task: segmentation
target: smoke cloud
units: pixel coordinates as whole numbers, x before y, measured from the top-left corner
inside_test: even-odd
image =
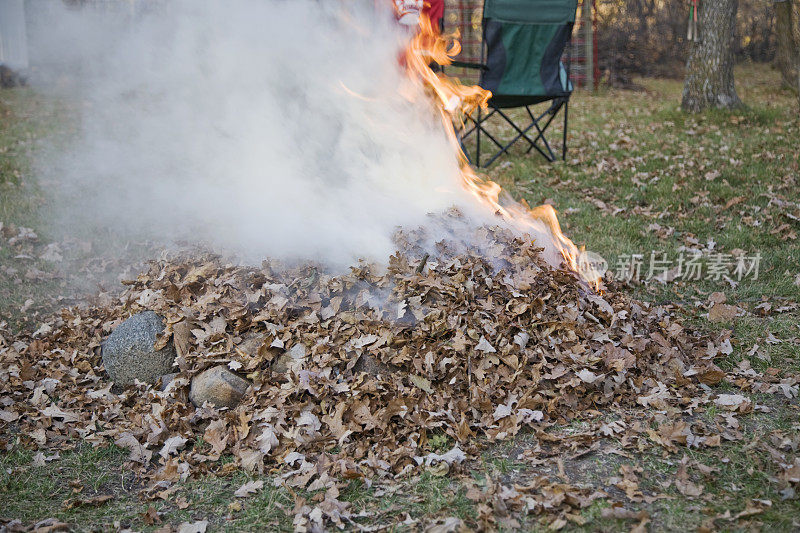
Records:
[[[213,0],[176,0],[156,4],[148,10],[126,8],[102,12],[51,8],[36,15],[38,31],[32,32],[33,55],[45,64],[70,74],[69,93],[79,101],[79,126],[58,156],[47,161],[58,185],[59,215],[65,231],[96,228],[121,239],[148,239],[167,244],[179,241],[202,243],[255,263],[269,257],[292,261],[310,259],[341,267],[359,258],[382,261],[395,249],[390,238],[397,227],[426,224],[426,214],[459,205],[468,212],[477,207],[462,187],[457,161],[426,95],[407,79],[397,58],[408,36],[392,19],[388,1],[384,10],[371,0],[352,2]],[[47,68],[37,74],[44,81]]]

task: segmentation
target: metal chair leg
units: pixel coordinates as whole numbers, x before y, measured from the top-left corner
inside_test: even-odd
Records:
[[[481,165],[480,162],[480,147],[481,135],[480,137],[481,129],[481,107],[478,107],[477,113],[478,119],[476,124],[477,128],[476,137],[476,164],[479,169]]]
[[[569,99],[567,99],[564,106],[564,123],[563,128],[562,151],[562,161],[566,161],[567,147],[567,142],[568,120]]]
[[[569,98],[554,98],[547,109],[537,116],[528,106],[523,106],[529,115],[531,123],[523,128],[517,125],[510,117],[497,108],[493,108],[485,115],[479,107],[476,116],[468,116],[467,119],[475,125],[470,128],[465,127],[460,134],[460,142],[469,162],[480,169],[488,167],[509,150],[519,139],[525,139],[529,145],[525,153],[529,153],[535,148],[548,162],[555,162],[558,157],[552,147],[545,136],[547,130],[563,106],[564,110],[564,128],[562,134],[562,160],[566,161],[567,147],[568,113]],[[517,132],[516,136],[508,142],[497,139],[485,127],[486,121],[496,113],[504,120]],[[482,160],[481,142],[484,135],[498,148],[497,153],[493,150],[485,164]],[[476,137],[475,159],[470,158],[464,140],[474,132]],[[536,135],[528,134],[532,130]]]

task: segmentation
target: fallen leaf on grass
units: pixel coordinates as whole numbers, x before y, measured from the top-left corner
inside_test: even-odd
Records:
[[[147,450],[130,432],[125,432],[115,440],[115,444],[130,451],[128,460],[145,464],[149,463],[153,453],[151,450]]]
[[[725,409],[734,411],[737,410],[744,411],[751,405],[751,401],[745,396],[738,394],[721,394],[713,401],[716,405]]]
[[[692,497],[697,497],[702,495],[704,488],[702,485],[696,484],[689,479],[688,468],[689,460],[688,456],[684,455],[680,463],[677,471],[675,475],[675,485],[679,492],[685,496]]]
[[[43,452],[39,451],[34,457],[32,462],[33,466],[38,467],[45,467],[46,463],[52,461],[57,460],[61,457],[57,451],[54,455],[46,456]]]
[[[153,525],[162,521],[156,509],[151,504],[145,512],[141,514],[143,521],[148,525]]]
[[[62,509],[67,510],[84,506],[97,506],[113,499],[113,495],[101,495],[101,496],[78,498],[72,498],[63,502]]]
[[[709,385],[715,385],[721,382],[725,377],[726,373],[716,365],[712,364],[697,372],[697,377],[700,382]]]
[[[643,517],[638,524],[631,529],[630,533],[648,533],[647,525],[650,521],[650,517]]]
[[[14,528],[15,522],[20,526],[19,521],[13,521],[7,524],[2,523],[3,527],[7,527],[9,531],[33,531],[36,533],[49,533],[64,532],[72,530],[71,529],[68,523],[61,522],[54,518],[48,518],[38,522],[31,528],[22,528],[18,529]]]
[[[178,497],[175,501],[176,506],[181,510],[186,509],[190,506],[190,504],[186,498],[182,497]]]
[[[687,479],[681,479],[679,478],[675,480],[675,485],[679,492],[685,496],[692,497],[697,497],[703,494],[704,489],[703,485],[696,484],[691,481]]]
[[[756,507],[752,502],[748,502],[748,503],[745,509],[729,519],[732,521],[752,516],[763,513],[764,509],[760,507]]]
[[[234,496],[241,498],[249,497],[249,495],[257,492],[263,488],[264,484],[263,480],[254,480],[256,481],[251,481],[244,484],[238,489],[234,492]]]
[[[649,513],[644,510],[636,511],[630,510],[618,505],[601,509],[601,515],[603,518],[622,519],[629,519],[642,520],[649,517]]]
[[[241,465],[244,470],[250,473],[256,472],[261,473],[263,470],[263,465],[264,453],[259,450],[241,450],[238,455],[241,461]]]
[[[708,310],[708,320],[712,322],[726,321],[731,320],[738,316],[740,309],[735,306],[722,303],[716,303]]]
[[[417,464],[423,464],[430,467],[433,464],[443,462],[450,466],[454,463],[460,463],[467,459],[464,452],[457,446],[443,454],[430,453],[423,457],[416,457],[414,458]]]
[[[178,527],[177,533],[205,533],[207,529],[208,524],[208,520],[202,520],[191,523],[187,522],[181,523]]]
[[[184,446],[188,440],[180,436],[173,436],[166,440],[162,448],[158,453],[164,458],[166,458],[173,454],[174,454]]]
[[[464,530],[464,523],[460,518],[454,517],[449,517],[442,520],[441,519],[425,528],[425,533],[455,533]]]
[[[80,420],[80,416],[72,412],[66,411],[62,409],[55,405],[51,405],[41,411],[43,415],[53,418],[61,418],[65,422],[74,422]]]
[[[214,420],[209,424],[204,433],[204,440],[211,445],[214,453],[218,456],[226,449],[228,441],[228,423],[224,420]]]

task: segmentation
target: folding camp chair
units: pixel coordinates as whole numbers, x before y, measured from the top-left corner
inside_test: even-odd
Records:
[[[484,0],[482,14],[482,36],[480,46],[480,63],[454,60],[452,66],[480,70],[479,85],[493,92],[486,111],[479,109],[467,118],[464,129],[459,133],[464,148],[473,133],[476,139],[474,155],[464,150],[473,165],[487,167],[494,162],[518,141],[523,140],[528,143],[527,153],[534,149],[551,162],[558,159],[544,134],[558,113],[563,108],[563,132],[561,158],[566,159],[568,114],[569,100],[573,87],[569,79],[570,60],[568,55],[565,66],[561,59],[571,37],[577,9],[577,0]],[[488,121],[496,116],[509,124],[517,134],[510,141],[501,140],[486,128]],[[496,148],[487,161],[482,161],[481,137],[486,137]],[[518,125],[508,111],[514,108],[524,108],[524,125]],[[538,104],[546,104],[544,110],[534,107]]]

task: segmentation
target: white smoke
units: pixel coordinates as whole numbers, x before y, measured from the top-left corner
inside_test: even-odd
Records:
[[[59,200],[64,229],[101,228],[118,238],[200,242],[256,262],[268,257],[290,260],[312,259],[343,266],[358,258],[383,261],[394,249],[390,236],[398,226],[425,224],[426,213],[475,204],[463,190],[456,158],[426,95],[408,80],[397,58],[408,37],[392,18],[388,2],[356,1],[175,0],[157,3],[148,11],[50,11],[58,19],[51,25],[40,18],[33,46],[43,64],[58,65],[79,83],[80,122],[63,155],[49,162],[60,185]]]

